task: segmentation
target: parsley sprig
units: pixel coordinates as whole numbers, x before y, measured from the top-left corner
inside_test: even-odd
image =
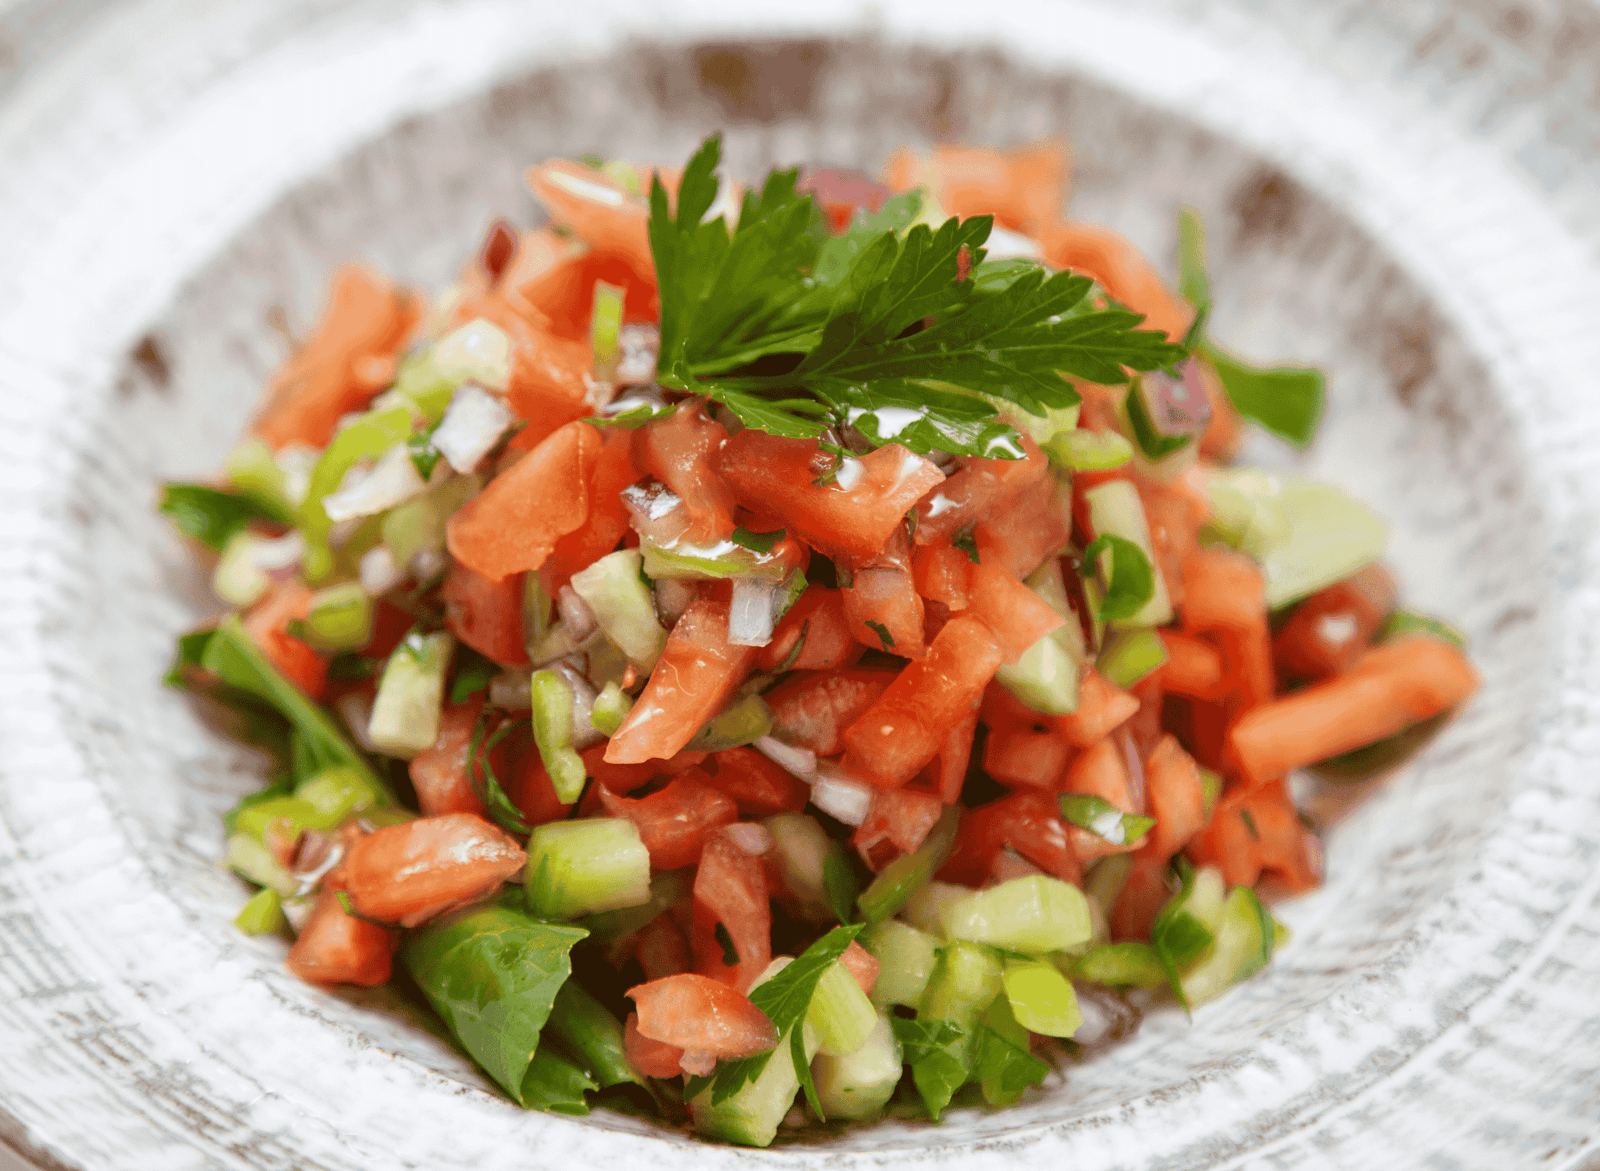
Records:
[[[1110,383],[1124,382],[1126,369],[1146,371],[1169,366],[1185,353],[1156,332],[1138,329],[1142,316],[1090,301],[1091,280],[1034,265],[996,281],[984,279],[983,259],[992,217],[950,218],[937,228],[908,223],[918,207],[914,198],[895,201],[875,216],[861,215],[844,235],[830,238],[815,200],[797,189],[797,171],[773,171],[760,189],[747,192],[733,230],[720,218],[703,221],[717,197],[720,137],[703,143],[684,171],[674,212],[659,178],[652,183],[649,234],[661,296],[660,381],[675,390],[706,395],[730,408],[747,426],[787,437],[811,437],[852,428],[874,444],[898,442],[913,450],[1017,459],[1023,452],[1015,430],[997,418],[997,404],[1008,403],[1034,414],[1080,401],[1064,374]]]

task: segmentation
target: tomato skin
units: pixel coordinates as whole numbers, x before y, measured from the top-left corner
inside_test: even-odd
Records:
[[[1058,785],[1071,757],[1072,750],[1058,733],[1052,729],[1037,731],[1032,727],[1013,727],[992,727],[984,749],[984,768],[996,781],[1009,786],[1025,786],[1053,791]]]
[[[1397,602],[1397,584],[1382,564],[1375,564],[1312,595],[1297,606],[1273,638],[1274,662],[1287,677],[1313,681],[1346,671],[1360,658]]]
[[[1157,818],[1146,847],[1157,855],[1168,859],[1186,844],[1208,822],[1204,806],[1204,788],[1197,764],[1172,735],[1163,735],[1145,762],[1146,784],[1151,814]]]
[[[925,655],[923,602],[916,589],[912,572],[910,544],[904,526],[896,526],[880,553],[863,561],[853,559],[846,564],[852,581],[842,591],[845,615],[853,637],[864,646],[879,648],[910,659],[920,659]]]
[[[745,853],[725,832],[712,832],[705,841],[694,882],[691,945],[697,972],[745,992],[771,960],[771,916],[768,886],[761,858]],[[724,946],[716,937],[719,923],[724,929],[739,959],[733,965],[725,962]]]
[[[640,1036],[674,1045],[686,1051],[709,1054],[721,1058],[747,1057],[774,1048],[779,1036],[771,1021],[742,993],[723,983],[692,972],[668,977],[630,988],[625,994],[636,1002]]]
[[[715,753],[704,770],[706,782],[735,801],[741,818],[762,818],[785,812],[800,812],[808,802],[810,790],[803,782],[752,748],[740,747]]]
[[[1175,884],[1170,884],[1167,860],[1159,857],[1146,847],[1132,854],[1133,864],[1127,879],[1112,908],[1108,909],[1108,922],[1113,940],[1119,941],[1148,941],[1151,926],[1168,898],[1175,892]]]
[[[552,159],[529,167],[524,175],[527,185],[548,210],[553,221],[571,229],[594,249],[624,257],[633,272],[653,278],[654,268],[647,232],[648,208],[646,203],[597,169],[570,160]],[[586,188],[609,187],[614,195],[602,201],[578,194]],[[552,177],[558,174],[578,180],[582,185],[575,191]]]
[[[1137,712],[1140,705],[1137,699],[1108,680],[1097,671],[1091,669],[1083,675],[1078,710],[1068,715],[1054,717],[1054,724],[1072,745],[1088,748],[1103,739]]]
[[[291,973],[310,983],[373,986],[388,982],[392,969],[392,955],[399,942],[399,933],[347,914],[338,899],[338,891],[333,883],[325,883],[308,920],[288,954],[286,966]]]
[[[553,599],[572,576],[614,549],[621,538],[630,531],[628,510],[620,493],[639,479],[641,473],[632,459],[632,435],[624,428],[614,428],[605,438],[591,470],[588,494],[590,505],[587,522],[579,528],[557,539],[549,556],[539,570],[541,583],[547,595]]]
[[[917,592],[925,599],[941,602],[954,612],[965,610],[969,604],[970,594],[969,579],[972,562],[968,553],[955,547],[947,537],[941,537],[929,544],[918,546],[913,558],[913,576]]]
[[[740,504],[760,514],[772,516],[793,535],[827,557],[842,562],[873,557],[881,551],[916,500],[945,479],[937,466],[894,443],[859,457],[862,473],[847,492],[836,485],[820,486],[813,482],[829,468],[833,457],[819,449],[815,440],[783,438],[748,429],[726,440],[718,460],[719,470]]]
[[[580,754],[584,761],[587,775],[614,793],[628,793],[646,784],[662,772],[663,761],[655,760],[632,764],[615,764],[605,761],[606,743],[602,742],[585,749]]]
[[[712,543],[724,540],[733,533],[733,495],[716,470],[716,458],[729,437],[722,425],[706,415],[699,400],[688,400],[669,415],[641,427],[632,434],[632,455],[637,466],[657,479],[682,500],[690,522],[685,534],[695,543]]]
[[[1221,797],[1207,826],[1190,840],[1186,853],[1198,865],[1217,865],[1230,885],[1252,885],[1267,876],[1295,893],[1315,888],[1321,880],[1320,866],[1307,842],[1308,833],[1300,821],[1282,780],[1271,780],[1254,789],[1237,788]]]
[[[762,649],[757,665],[760,671],[845,669],[857,661],[865,649],[852,635],[849,619],[845,615],[843,592],[812,583],[779,623],[768,646]]]
[[[1035,641],[1065,624],[1065,619],[1049,606],[1041,597],[1025,586],[1007,569],[996,564],[981,563],[971,566],[970,581],[971,598],[970,613],[982,619],[994,633],[1006,656],[1005,661],[1013,664]]]
[[[531,827],[565,818],[573,806],[560,801],[537,748],[530,736],[526,736],[507,774],[499,773],[508,798],[521,814],[524,822]]]
[[[638,1030],[638,1013],[628,1013],[624,1031],[624,1053],[630,1065],[638,1072],[648,1077],[669,1078],[677,1076],[681,1071],[680,1064],[684,1051],[681,1047],[644,1037]]]
[[[475,790],[468,774],[468,761],[473,731],[477,725],[485,702],[485,695],[479,691],[460,704],[446,704],[441,713],[439,734],[434,744],[420,753],[410,761],[409,772],[417,795],[419,809],[425,817],[454,813],[467,813],[487,818],[487,810],[482,799]]]
[[[321,700],[326,692],[328,660],[302,641],[288,634],[286,628],[291,621],[304,618],[309,614],[312,590],[297,581],[285,581],[277,584],[243,619],[243,625],[262,652],[282,675],[313,700]]]
[[[448,569],[442,589],[446,626],[459,640],[498,663],[514,666],[526,665],[529,661],[524,640],[523,611],[523,575],[515,574],[497,582],[483,576],[464,563],[453,561]]]
[[[594,302],[594,286],[600,282],[624,289],[623,320],[631,322],[652,321],[658,315],[658,302],[652,272],[640,275],[628,258],[616,252],[591,249],[577,254],[563,257],[528,281],[521,284],[517,291],[528,305],[548,318],[550,332],[565,339],[588,342]]]
[[[1030,438],[1023,434],[1020,438],[1025,455],[1023,459],[991,459],[967,458],[953,475],[933,485],[916,503],[917,517],[915,541],[920,546],[951,538],[963,528],[997,515],[1051,478],[1048,459]]]
[[[1061,491],[1046,491],[1042,490],[1027,493],[1007,507],[987,516],[975,525],[974,538],[982,564],[1004,569],[1017,578],[1024,579],[1068,545],[1071,539],[1070,495],[1064,498]]]
[[[465,813],[455,813],[384,827],[359,838],[349,846],[341,871],[353,910],[370,918],[411,927],[447,908],[490,893],[523,868],[527,856],[508,835],[480,817]]]
[[[889,689],[897,673],[887,669],[853,669],[848,671],[799,673],[763,696],[773,713],[773,735],[784,741],[809,749],[821,756],[833,756],[843,749],[843,732]]]
[[[1001,662],[1001,649],[983,622],[963,616],[949,621],[934,640],[925,659],[908,664],[881,697],[845,731],[846,769],[877,787],[890,788],[907,782],[937,755],[951,727],[968,713]]]
[[[866,818],[853,835],[852,842],[865,862],[876,872],[895,858],[914,851],[926,837],[943,812],[944,806],[938,795],[906,788],[882,790],[875,792]]]
[[[870,995],[880,970],[880,961],[853,939],[839,959],[866,994]]]
[[[707,834],[719,826],[731,824],[738,819],[737,803],[706,782],[700,770],[693,769],[679,775],[664,788],[643,798],[635,800],[613,794],[602,786],[598,789],[602,805],[609,816],[628,818],[636,824],[650,857],[652,869],[673,870],[697,863]]]
[[[1075,884],[1081,883],[1081,865],[1068,840],[1067,825],[1061,820],[1055,795],[1037,790],[1023,790],[964,813],[954,850],[937,877],[942,880],[972,886],[980,885],[988,875],[995,856],[1008,846],[1053,876]]]

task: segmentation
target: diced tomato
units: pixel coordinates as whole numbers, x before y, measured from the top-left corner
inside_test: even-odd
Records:
[[[672,414],[644,425],[633,433],[633,460],[638,467],[656,478],[683,501],[689,520],[687,537],[697,544],[713,544],[727,539],[733,532],[733,494],[718,474],[716,460],[728,437],[723,426],[707,416],[700,400],[689,400],[679,406]]]
[[[1159,630],[1159,634],[1167,651],[1167,659],[1158,670],[1162,686],[1166,691],[1198,699],[1219,699],[1224,686],[1223,661],[1218,650],[1203,639],[1171,630]]]
[[[1045,142],[1003,151],[988,147],[941,144],[927,157],[908,147],[898,149],[885,167],[885,180],[897,192],[920,186],[932,189],[948,214],[963,216],[990,214],[1006,228],[1034,235],[1058,220],[1065,202],[1069,169],[1068,152],[1060,143]]]
[[[1198,765],[1172,735],[1162,737],[1145,761],[1146,788],[1150,810],[1156,821],[1146,846],[1156,855],[1167,859],[1185,845],[1206,823],[1204,788]]]
[[[1458,705],[1476,690],[1479,680],[1474,667],[1453,644],[1425,635],[1412,635],[1369,649],[1349,671],[1248,711],[1231,726],[1228,739],[1229,752],[1246,784],[1257,785],[1301,767],[1376,741]]]
[[[842,592],[813,583],[805,591],[779,623],[768,646],[762,649],[757,665],[760,671],[844,669],[853,664],[866,649],[851,635]]]
[[[861,469],[847,491],[836,483],[822,486],[813,482],[832,465],[833,456],[819,449],[815,440],[782,438],[749,428],[727,440],[719,459],[719,469],[741,505],[774,518],[793,535],[830,558],[844,562],[876,556],[918,498],[945,478],[939,468],[896,443],[855,458]]]
[[[1128,772],[1121,748],[1112,738],[1107,738],[1083,750],[1072,763],[1062,779],[1064,792],[1097,796],[1119,809],[1131,813],[1143,812],[1135,804],[1130,789]]]
[[[1133,743],[1142,757],[1152,751],[1163,734],[1162,722],[1164,706],[1164,694],[1160,675],[1158,671],[1134,684],[1130,693],[1139,703],[1139,710],[1123,725],[1123,730]]]
[[[1071,542],[1071,493],[1059,488],[1047,492],[1041,483],[1041,490],[1026,494],[1008,507],[979,521],[973,532],[981,563],[1006,570],[1019,579],[1026,578]]]
[[[521,814],[524,822],[531,827],[565,818],[573,806],[561,803],[532,736],[525,736],[509,772],[509,777],[501,780],[508,797]],[[591,792],[601,786],[590,786]]]
[[[530,167],[524,175],[528,186],[549,211],[553,221],[569,228],[592,247],[625,258],[630,269],[643,276],[653,275],[654,269],[647,231],[649,213],[647,203],[599,170],[570,160],[552,159]]]
[[[670,1044],[689,1052],[710,1054],[719,1058],[739,1058],[774,1049],[779,1037],[771,1021],[742,993],[726,984],[692,972],[665,978],[631,988],[625,994],[637,1003],[638,1028],[641,1036]]]
[[[1206,389],[1212,412],[1211,420],[1201,438],[1200,451],[1204,458],[1226,464],[1234,461],[1246,435],[1244,423],[1227,394],[1213,366],[1209,361],[1200,360],[1201,380]]]
[[[341,870],[352,906],[358,913],[382,921],[413,926],[450,907],[486,895],[523,868],[527,856],[508,835],[483,819],[469,813],[454,813],[381,828],[351,843]]]
[[[995,855],[1008,846],[1055,877],[1077,884],[1081,882],[1081,865],[1068,840],[1066,823],[1061,820],[1056,795],[1029,788],[963,813],[956,844],[949,859],[936,876],[942,880],[976,887],[988,876]]]
[[[1038,238],[1046,262],[1053,268],[1069,270],[1094,278],[1114,300],[1145,316],[1144,328],[1164,331],[1173,342],[1180,341],[1195,316],[1193,306],[1174,293],[1142,253],[1121,235],[1108,228],[1081,223],[1062,223],[1042,230]]]
[[[1293,611],[1274,637],[1273,650],[1276,665],[1290,677],[1314,681],[1349,669],[1369,645],[1397,602],[1397,586],[1393,577],[1382,564],[1374,564],[1302,601]]]
[[[878,787],[895,787],[911,779],[937,754],[951,726],[964,717],[976,702],[1002,660],[1000,648],[984,622],[962,616],[951,620],[936,637],[926,658],[910,663],[876,702],[844,732],[847,769]]]
[[[971,614],[983,620],[991,629],[1005,654],[1005,662],[1013,663],[1035,642],[1064,624],[1065,619],[1029,588],[1025,586],[1006,568],[988,563],[971,565]]]
[[[944,603],[952,612],[967,609],[970,595],[969,579],[972,562],[968,553],[955,547],[947,537],[942,537],[931,544],[919,546],[913,558],[913,577],[917,591],[923,598]]]
[[[1187,854],[1198,865],[1218,865],[1229,885],[1252,885],[1265,876],[1296,892],[1314,888],[1321,879],[1320,868],[1307,839],[1309,834],[1300,822],[1282,780],[1272,780],[1253,790],[1235,789],[1221,797],[1208,825],[1188,843]]]
[[[638,1030],[638,1013],[629,1013],[625,1023],[624,1038],[624,1053],[630,1065],[638,1072],[648,1077],[663,1078],[675,1077],[681,1072],[680,1062],[685,1052],[681,1047],[644,1037]]]
[[[991,861],[988,877],[989,882],[996,885],[1019,878],[1036,877],[1046,875],[1045,871],[1008,847],[1000,850]]]
[[[979,718],[978,710],[969,710],[950,730],[934,758],[918,775],[917,785],[939,795],[942,804],[950,805],[958,802],[966,779]]]
[[[880,969],[880,961],[853,939],[839,959],[860,986],[863,992],[870,995]]]
[[[1054,723],[1070,743],[1080,747],[1088,747],[1102,740],[1139,710],[1139,701],[1092,669],[1083,676],[1078,709],[1070,714],[1054,718]]]
[[[807,167],[802,170],[796,190],[811,192],[829,220],[832,232],[843,232],[858,209],[877,212],[892,193],[888,187],[873,180],[861,171],[836,168]]]
[[[742,818],[762,818],[785,812],[800,812],[809,800],[809,787],[754,749],[740,747],[715,753],[706,765],[705,772],[707,783],[734,800]]]
[[[287,580],[277,584],[243,619],[243,625],[262,652],[280,673],[313,700],[320,700],[326,691],[328,663],[327,658],[287,632],[288,623],[305,618],[310,610],[312,592],[299,581]]]
[[[1023,459],[965,459],[959,470],[941,482],[935,482],[917,502],[916,544],[932,544],[940,538],[949,538],[965,527],[998,515],[1031,491],[1040,487],[1050,476],[1048,459],[1037,445],[1025,435],[1020,435]]]
[[[842,589],[845,613],[853,638],[865,646],[889,651],[901,657],[920,659],[926,652],[923,636],[923,604],[913,581],[909,540],[902,525],[893,530],[882,551],[870,559],[847,562],[850,584]]]
[[[1033,726],[993,727],[985,743],[984,768],[996,781],[1009,786],[1026,786],[1051,790],[1056,789],[1073,751],[1057,730],[1048,727],[1038,732]]]
[[[1235,715],[1270,700],[1274,692],[1273,664],[1262,571],[1251,558],[1222,546],[1209,546],[1190,554],[1183,562],[1186,590],[1183,616],[1185,628],[1191,631],[1215,631],[1221,643],[1230,697],[1230,709]]]
[[[539,570],[541,583],[547,595],[554,598],[573,575],[614,550],[624,534],[629,531],[629,513],[620,493],[639,479],[640,473],[632,460],[632,435],[624,428],[617,427],[605,436],[600,452],[591,469],[588,496],[590,504],[587,520],[581,527],[557,539],[549,556]]]
[[[858,669],[845,671],[798,673],[763,697],[774,715],[772,734],[785,741],[811,750],[820,756],[833,756],[843,750],[843,732],[881,697],[896,677],[897,671],[879,668]]]
[[[601,435],[592,425],[579,421],[560,428],[506,471],[495,477],[482,492],[470,500],[447,522],[447,542],[451,555],[488,579],[499,582],[511,574],[540,568],[560,538],[586,524],[590,508],[589,487],[592,469],[602,447]]]
[[[904,788],[876,791],[866,818],[852,837],[852,843],[870,867],[876,872],[895,858],[913,851],[921,844],[943,812],[944,807],[938,795]]]
[[[306,981],[321,984],[348,984],[372,986],[386,983],[391,975],[392,955],[399,941],[399,933],[347,914],[338,899],[338,892],[333,884],[325,884],[309,917],[288,954],[286,966],[291,973]]]
[[[527,424],[508,444],[516,450],[533,450],[554,432],[588,413],[586,377],[593,363],[589,344],[557,336],[548,330],[548,321],[521,298],[503,289],[463,298],[452,314],[451,328],[481,318],[503,330],[510,344],[510,371],[504,393],[511,408]]]
[[[583,750],[581,755],[585,763],[587,776],[594,778],[598,785],[603,786],[614,793],[627,793],[642,786],[664,772],[662,766],[665,762],[657,760],[628,764],[613,764],[605,760],[606,743],[599,743]]]
[[[1181,486],[1156,485],[1136,480],[1147,521],[1156,564],[1174,606],[1182,608],[1186,589],[1183,568],[1183,560],[1199,548],[1198,532],[1203,518],[1190,496]]]
[[[604,758],[611,763],[638,763],[654,758],[668,758],[680,751],[722,706],[751,670],[758,648],[732,645],[728,640],[729,604],[702,598],[692,603],[675,626],[645,688],[609,744]]]
[[[329,444],[341,416],[361,409],[393,374],[392,358],[410,333],[421,312],[417,298],[359,266],[345,266],[334,275],[323,317],[304,345],[277,373],[266,394],[266,407],[254,425],[255,432],[275,450],[297,442],[319,449]],[[375,357],[388,377],[362,377]]]
[[[600,785],[598,795],[609,816],[628,818],[635,823],[655,869],[671,870],[694,864],[698,859],[707,833],[719,826],[731,824],[738,819],[737,805],[734,801],[707,783],[700,770],[691,770],[676,777],[664,788],[641,799],[631,799],[613,794]]]
[[[468,760],[472,737],[484,705],[485,693],[477,692],[461,704],[446,704],[441,713],[439,734],[434,744],[412,759],[409,771],[417,796],[419,809],[425,817],[452,813],[468,813],[487,818],[487,810],[468,774]],[[497,775],[504,775],[496,764]]]
[[[524,579],[521,574],[513,574],[499,581],[490,580],[462,562],[452,560],[441,591],[447,628],[462,642],[497,662],[507,665],[524,665],[529,662],[524,635],[523,613]]]
[[[1027,728],[1037,730],[1046,730],[1050,723],[1050,718],[1028,707],[1000,682],[996,680],[988,684],[983,694],[980,715],[983,723],[992,729],[1007,728]]]
[[[692,971],[693,965],[687,942],[670,915],[664,913],[659,915],[638,932],[636,955],[648,981]]]
[[[771,916],[768,887],[761,858],[748,854],[724,831],[714,831],[705,841],[694,882],[691,942],[696,971],[745,992],[771,960]],[[718,926],[731,948],[718,938]]]
[[[545,316],[553,333],[564,338],[588,343],[593,312],[595,285],[601,282],[624,290],[623,320],[634,322],[651,321],[657,316],[659,307],[652,273],[637,273],[626,257],[595,248],[565,256],[518,288],[526,302]]]
[[[1148,941],[1151,926],[1162,907],[1177,889],[1177,885],[1171,878],[1167,860],[1146,847],[1134,852],[1128,877],[1112,908],[1108,909],[1108,923],[1113,939],[1119,941]]]

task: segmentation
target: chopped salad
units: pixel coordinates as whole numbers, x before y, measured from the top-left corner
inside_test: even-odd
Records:
[[[217,485],[168,484],[161,509],[216,555],[213,581],[228,614],[182,639],[169,679],[275,761],[268,784],[228,812],[225,863],[256,888],[236,926],[289,937],[288,970],[314,984],[383,985],[401,969],[471,1058],[519,1105],[581,1115],[598,1103],[688,1123],[702,1136],[764,1147],[785,1127],[1016,1102],[1075,1056],[1085,1000],[1195,1008],[1265,967],[1287,935],[1263,900],[1318,885],[1322,852],[1287,783],[1302,768],[1347,781],[1391,769],[1478,686],[1459,635],[1399,606],[1380,517],[1331,486],[1234,463],[1246,426],[1309,444],[1324,390],[1315,370],[1254,367],[1213,342],[1200,221],[1182,216],[1179,289],[1115,232],[1062,218],[1068,170],[1060,147],[902,149],[877,181],[855,172],[786,169],[747,189],[721,176],[714,137],[679,171],[598,159],[545,161],[527,172],[550,223],[528,231],[498,221],[458,280],[431,301],[357,266],[336,274],[322,318],[279,372]]]

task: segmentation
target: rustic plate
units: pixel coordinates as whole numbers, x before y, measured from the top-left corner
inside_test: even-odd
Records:
[[[513,0],[28,1],[0,4],[0,663],[0,1135],[41,1165],[143,1171],[187,1168],[908,1166],[1193,1168],[1574,1167],[1592,1157],[1600,1124],[1600,783],[1600,457],[1600,12],[1582,0],[1250,1],[1077,0],[959,7],[925,1],[535,5]],[[529,158],[594,150],[674,161],[718,125],[738,171],[788,159],[874,165],[900,141],[1069,139],[1076,154],[1075,215],[1114,223],[1161,258],[1173,254],[1175,209],[1192,204],[1210,223],[1219,337],[1244,353],[1325,363],[1332,397],[1324,436],[1304,463],[1394,518],[1394,557],[1412,597],[1469,630],[1485,691],[1420,761],[1333,826],[1325,889],[1280,909],[1296,939],[1269,971],[1188,1020],[1165,1012],[1014,1110],[844,1131],[755,1153],[707,1145],[620,1115],[575,1120],[515,1110],[442,1043],[382,997],[320,993],[281,972],[282,944],[244,939],[228,926],[243,889],[219,868],[219,812],[256,780],[249,762],[157,683],[174,635],[207,614],[203,580],[152,506],[159,480],[207,474],[243,425],[262,379],[313,317],[331,266],[352,255],[422,283],[442,281],[493,214],[534,215],[518,177]]]

